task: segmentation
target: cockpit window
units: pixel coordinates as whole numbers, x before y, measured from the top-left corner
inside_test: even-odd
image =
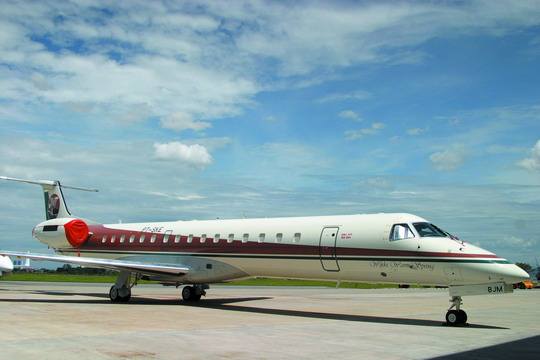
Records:
[[[448,235],[444,232],[434,225],[429,223],[423,222],[419,223],[413,223],[414,226],[416,230],[421,237],[447,237]]]
[[[395,224],[392,228],[390,235],[390,241],[403,240],[401,239],[413,238],[415,234],[411,231],[410,227],[406,224]]]

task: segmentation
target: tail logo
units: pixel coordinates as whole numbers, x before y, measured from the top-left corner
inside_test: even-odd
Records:
[[[58,195],[54,194],[53,194],[49,197],[47,210],[48,214],[48,219],[53,219],[57,218],[59,212],[60,206],[60,199]]]

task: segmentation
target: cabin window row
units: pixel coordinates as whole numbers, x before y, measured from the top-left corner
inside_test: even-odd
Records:
[[[173,235],[170,233],[164,233],[162,241],[163,243],[167,243],[174,238],[174,243],[179,243],[182,235]],[[147,234],[142,234],[138,236],[131,234],[128,239],[129,243],[133,243],[137,241],[144,244]],[[115,234],[110,236],[110,243],[114,243],[118,240],[119,243],[126,243],[126,235],[122,234],[118,238]],[[279,243],[283,241],[283,233],[275,233],[275,242]],[[260,233],[257,239],[259,243],[265,242],[266,237],[266,233]],[[226,239],[228,243],[232,243],[235,238],[235,233],[229,233]],[[296,243],[301,241],[301,233],[295,233],[292,240]],[[222,239],[221,234],[218,233],[214,235],[212,242],[217,243]],[[249,241],[250,237],[250,233],[244,233],[242,236],[242,242],[245,243]],[[207,239],[207,234],[202,234],[199,238],[199,243],[205,243]],[[155,243],[157,239],[157,234],[152,234],[150,237],[150,243]],[[189,234],[187,238],[187,243],[192,243],[194,238],[194,234]],[[108,235],[103,235],[101,241],[103,243],[107,242]]]

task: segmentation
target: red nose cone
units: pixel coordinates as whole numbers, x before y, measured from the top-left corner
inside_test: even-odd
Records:
[[[83,221],[79,219],[75,219],[63,225],[64,226],[65,234],[68,241],[73,247],[80,247],[87,239],[89,234],[89,230],[87,224]]]

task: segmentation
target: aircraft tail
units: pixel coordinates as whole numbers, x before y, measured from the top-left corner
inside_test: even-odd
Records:
[[[46,220],[61,218],[71,217],[71,214],[67,206],[62,192],[62,188],[66,188],[85,191],[97,192],[99,190],[61,185],[60,181],[40,180],[29,180],[0,176],[0,180],[6,180],[40,185],[42,187],[44,194]]]

